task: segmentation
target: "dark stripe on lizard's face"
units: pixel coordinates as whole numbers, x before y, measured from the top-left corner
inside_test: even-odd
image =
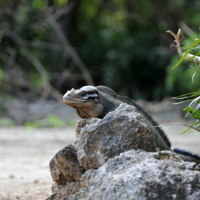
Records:
[[[85,102],[86,101],[92,100],[94,101],[98,101],[98,95],[99,97],[98,92],[99,91],[95,88],[91,88],[91,86],[88,88],[82,89],[82,88],[77,92],[80,97],[81,97],[81,101]]]

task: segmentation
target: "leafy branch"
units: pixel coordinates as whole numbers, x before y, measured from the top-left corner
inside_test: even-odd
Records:
[[[174,38],[175,39],[172,44],[177,50],[181,58],[177,64],[173,67],[173,69],[180,65],[183,60],[189,61],[193,61],[194,62],[198,65],[192,77],[192,83],[194,78],[194,77],[199,70],[200,64],[200,57],[198,56],[200,53],[200,52],[199,52],[194,55],[190,53],[193,49],[199,48],[199,45],[197,48],[197,44],[200,42],[200,38],[190,45],[189,46],[187,50],[186,49],[186,45],[185,47],[183,46],[184,36],[183,32],[180,28],[177,33],[177,34],[174,33],[170,30],[166,31],[166,32],[171,34]],[[173,97],[172,99],[181,100],[178,104],[190,101],[192,102],[187,107],[183,109],[186,113],[185,118],[190,114],[197,120],[196,123],[194,123],[185,131],[180,134],[182,134],[189,131],[191,128],[196,130],[200,132],[200,111],[198,110],[200,107],[200,89],[199,91],[190,93],[189,94],[185,94],[177,97]],[[181,124],[187,126],[189,125]],[[196,127],[196,128],[194,127],[195,125]]]
[[[181,29],[179,29],[177,35],[176,35],[170,30],[166,31],[166,32],[171,34],[174,38],[175,39],[173,43],[171,45],[175,47],[177,50],[179,54],[182,58],[180,60],[173,68],[173,69],[177,67],[183,60],[189,60],[194,62],[198,62],[196,63],[200,64],[200,57],[196,55],[190,54],[189,54],[192,49],[194,49],[195,46],[200,42],[200,38],[192,44],[191,44],[186,52],[184,52],[185,48],[185,47],[181,46],[183,45],[184,36],[183,33]]]

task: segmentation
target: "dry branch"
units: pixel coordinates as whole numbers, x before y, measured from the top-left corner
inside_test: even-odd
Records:
[[[14,64],[16,56],[16,50],[14,48],[8,47],[7,49],[10,55],[7,61],[6,68],[8,67],[12,67]]]
[[[193,129],[199,132],[200,132],[200,130],[199,129],[189,125],[181,123],[166,123],[168,124],[164,124],[157,126],[153,126],[150,128],[159,127],[171,125],[182,125]]]
[[[41,63],[36,57],[29,53],[28,53],[27,49],[25,52],[25,50],[21,52],[32,62],[32,63],[41,75],[43,84],[44,90],[40,98],[37,103],[41,104],[41,105],[45,102],[47,97],[48,97],[50,93],[60,102],[62,101],[62,96],[54,87],[49,84],[49,80],[48,75],[44,67]]]
[[[39,41],[32,41],[23,39],[17,35],[17,34],[13,32],[8,30],[4,30],[0,35],[0,39],[1,38],[4,36],[10,37],[11,38],[17,43],[22,46],[29,47],[38,47],[42,48],[49,49],[57,51],[65,51],[64,47],[62,45],[58,44],[51,43]]]
[[[181,29],[179,29],[177,33],[177,35],[170,30],[166,31],[166,32],[171,34],[174,38],[175,39],[171,45],[175,47],[177,50],[180,56],[182,57],[184,56],[186,52],[182,51],[185,49],[182,46],[184,38],[183,33]],[[187,54],[187,56],[183,59],[188,60],[192,60],[190,61],[196,62],[200,64],[200,58],[199,56],[195,56],[192,54]]]
[[[61,16],[70,12],[77,4],[77,2],[73,1],[71,1],[68,5],[56,11],[52,16],[55,20],[58,20]]]
[[[74,62],[79,68],[83,75],[88,85],[94,85],[93,79],[92,78],[88,70],[76,52],[68,40],[60,26],[55,20],[52,15],[48,20],[49,24],[51,25],[58,37],[60,41],[65,48],[67,52],[70,56]]]

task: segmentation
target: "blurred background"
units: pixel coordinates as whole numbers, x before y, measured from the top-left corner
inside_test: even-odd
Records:
[[[179,106],[173,106],[170,98],[199,90],[200,80],[197,74],[192,82],[192,77],[195,71],[193,68],[194,64],[189,62],[183,62],[176,69],[171,70],[180,59],[175,48],[169,48],[173,40],[171,35],[165,32],[169,29],[176,33],[180,27],[185,35],[184,45],[191,45],[199,35],[200,1],[180,0],[173,1],[169,0],[162,1],[158,0],[92,0],[0,0],[0,7],[0,152],[0,199],[4,200],[23,199],[43,199],[51,193],[52,180],[48,168],[48,163],[55,153],[68,144],[75,142],[75,125],[78,117],[73,109],[65,105],[62,101],[62,97],[65,92],[72,88],[76,89],[86,85],[104,85],[111,88],[121,95],[126,95],[140,103],[161,124],[173,122],[178,122],[190,124],[195,123],[190,121],[183,122],[184,114],[181,109],[187,105]],[[187,128],[179,125],[175,126],[165,126],[164,129],[171,139],[173,147],[180,147],[197,153],[200,152],[199,133],[178,135]]]
[[[199,36],[200,2],[196,0],[191,1],[187,0],[167,1],[131,0],[96,0],[92,1],[88,0],[81,1],[77,0],[0,0],[0,114],[0,125],[12,126],[12,124],[30,126],[63,126],[62,120],[70,124],[74,123],[62,108],[66,105],[59,106],[58,102],[62,102],[62,95],[71,88],[79,88],[85,85],[104,85],[110,87],[119,94],[128,96],[135,100],[141,99],[160,102],[165,98],[179,95],[198,90],[200,81],[197,76],[192,84],[191,77],[194,72],[190,62],[186,62],[173,71],[172,68],[180,59],[175,49],[169,49],[173,38],[165,31],[169,29],[176,33],[180,27],[186,35],[185,45],[190,44]],[[47,119],[41,122],[36,119]]]

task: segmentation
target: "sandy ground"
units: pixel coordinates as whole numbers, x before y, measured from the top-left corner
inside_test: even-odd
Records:
[[[23,127],[16,127],[11,129],[0,128],[0,200],[13,200],[17,199],[26,200],[44,200],[47,196],[51,194],[51,186],[53,182],[50,175],[48,165],[50,160],[55,154],[59,150],[70,143],[75,142],[75,131],[73,128],[59,129],[38,129],[33,131],[29,131]],[[186,129],[186,127],[175,125],[177,126],[171,126],[163,127],[167,133],[174,147],[180,147],[200,154],[200,133],[193,133],[181,135],[177,134]],[[176,117],[170,114],[166,114],[162,115],[155,115],[156,120],[161,123],[178,122],[183,122]],[[191,122],[185,122],[189,124]]]
[[[51,178],[48,165],[50,160],[55,154],[59,150],[70,143],[73,143],[75,139],[74,129],[70,128],[64,129],[38,129],[31,132],[22,127],[18,127],[11,129],[0,129],[0,196],[0,200],[12,200],[16,199],[27,200],[44,200],[51,192],[51,186],[53,182]]]

